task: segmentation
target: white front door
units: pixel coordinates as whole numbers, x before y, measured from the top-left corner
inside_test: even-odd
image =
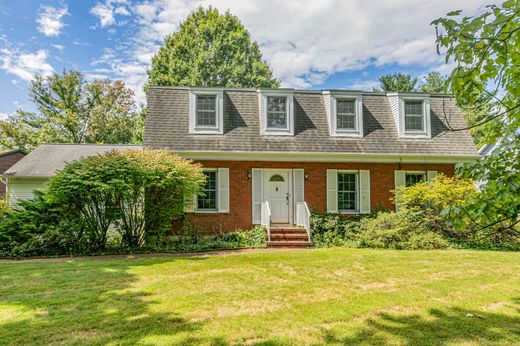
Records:
[[[290,202],[289,187],[289,171],[266,171],[266,199],[269,203],[271,211],[271,219],[272,223],[289,223],[289,206]]]

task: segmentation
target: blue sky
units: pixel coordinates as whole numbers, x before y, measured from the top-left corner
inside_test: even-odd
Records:
[[[128,0],[76,1],[54,0],[43,1],[21,0],[0,0],[0,118],[20,108],[30,110],[34,109],[28,98],[28,83],[35,74],[46,75],[66,69],[76,69],[85,74],[88,79],[103,78],[122,79],[135,91],[137,102],[145,102],[142,86],[146,79],[145,70],[165,35],[176,30],[180,22],[198,5],[207,6],[212,5],[224,11],[228,9],[239,17],[250,31],[253,39],[260,44],[264,57],[284,86],[308,89],[326,89],[330,88],[371,90],[380,75],[395,72],[410,73],[420,77],[430,71],[448,72],[450,68],[435,51],[435,33],[429,22],[455,9],[462,9],[466,15],[475,15],[490,1],[474,0],[455,1],[449,0],[379,0],[375,1],[355,0],[295,0],[291,1],[257,0],[186,1],[182,0],[156,0],[134,1]]]

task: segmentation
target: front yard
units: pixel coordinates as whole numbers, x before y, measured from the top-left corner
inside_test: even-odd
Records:
[[[444,251],[392,251],[337,248],[299,252],[266,252],[185,258],[165,257],[129,259],[95,259],[48,262],[28,262],[0,263],[0,344],[25,345],[29,344],[222,345],[308,345],[393,344],[416,345],[449,344],[520,344],[520,253],[448,250]]]

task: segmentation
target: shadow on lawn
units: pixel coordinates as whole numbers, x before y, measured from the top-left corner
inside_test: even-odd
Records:
[[[368,319],[361,331],[352,336],[346,337],[336,337],[333,332],[327,332],[324,337],[326,343],[336,344],[353,345],[361,344],[366,345],[386,345],[391,340],[396,343],[407,345],[436,345],[456,343],[497,344],[517,344],[520,340],[520,299],[514,299],[513,307],[519,314],[515,316],[498,313],[486,312],[475,310],[469,310],[456,307],[441,310],[437,309],[430,309],[428,318],[415,315],[406,316],[381,313],[375,318]]]
[[[32,345],[37,344],[105,344],[109,343],[129,345],[154,343],[146,337],[152,337],[165,340],[165,344],[188,345],[197,345],[205,342],[214,345],[226,345],[225,341],[218,338],[210,339],[206,338],[202,339],[197,336],[202,323],[188,321],[179,315],[153,312],[153,307],[155,303],[148,294],[138,290],[132,290],[132,285],[139,279],[127,269],[181,260],[166,258],[164,259],[141,260],[107,261],[102,263],[95,261],[76,261],[65,263],[36,263],[18,272],[15,264],[4,266],[0,271],[0,277],[5,284],[0,283],[0,306],[35,312],[33,316],[26,318],[7,318],[0,316],[0,344]],[[205,258],[183,258],[184,261],[202,260]]]

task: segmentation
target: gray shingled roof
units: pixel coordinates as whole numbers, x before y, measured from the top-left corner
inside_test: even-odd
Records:
[[[295,109],[295,136],[260,136],[258,96],[257,91],[233,89],[224,91],[224,135],[190,135],[188,127],[189,117],[189,90],[180,88],[151,87],[148,92],[147,116],[145,126],[144,145],[155,148],[164,148],[179,152],[215,151],[220,152],[317,152],[330,153],[361,154],[433,155],[438,156],[477,157],[478,153],[468,130],[458,131],[449,131],[445,118],[453,128],[465,128],[464,118],[451,97],[436,95],[430,96],[432,139],[399,139],[387,96],[381,93],[363,93],[363,111],[364,137],[359,139],[330,137],[327,117],[321,92],[294,91]]]
[[[140,149],[142,146],[134,145],[107,145],[85,144],[43,144],[27,155],[6,171],[2,176],[31,177],[51,177],[58,171],[64,168],[66,164],[77,160],[83,157],[92,156],[96,154],[108,152],[113,150],[136,149]]]

